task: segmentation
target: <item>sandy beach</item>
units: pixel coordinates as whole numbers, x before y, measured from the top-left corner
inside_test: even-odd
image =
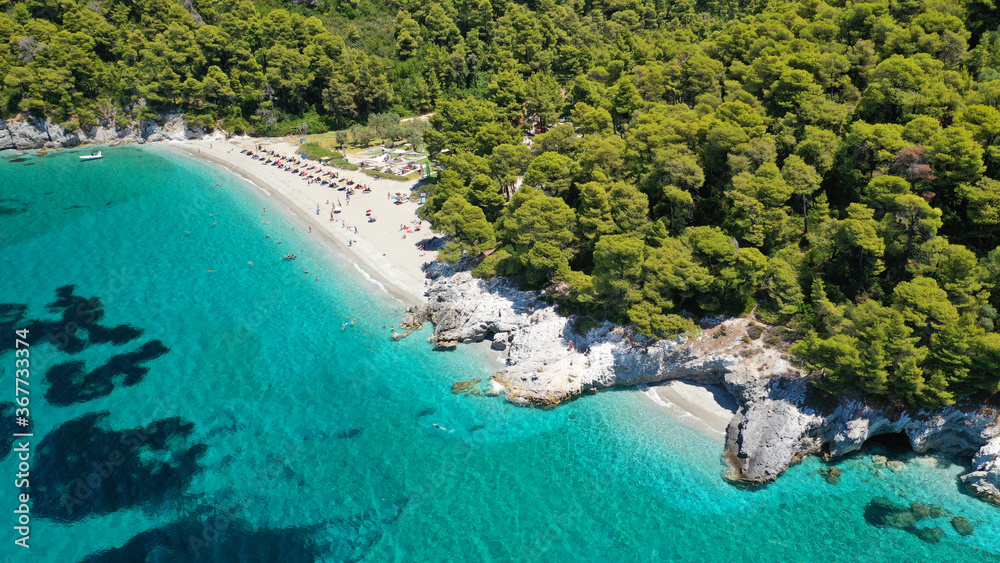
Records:
[[[707,437],[720,443],[724,443],[727,427],[737,409],[737,404],[721,387],[705,386],[682,380],[672,380],[664,383],[639,387],[641,392],[655,403],[669,416]]]
[[[188,156],[222,166],[253,184],[272,200],[274,207],[268,206],[268,212],[280,212],[279,205],[301,222],[300,229],[311,227],[319,242],[330,241],[391,295],[408,305],[422,303],[425,297],[425,278],[421,266],[436,259],[437,251],[424,251],[417,245],[435,236],[425,221],[418,232],[401,231],[401,226],[416,227],[418,204],[408,201],[397,205],[388,195],[398,192],[409,194],[417,183],[375,179],[362,173],[327,167],[323,170],[336,171],[340,177],[371,186],[372,192],[365,194],[357,189],[348,204],[345,191],[313,183],[293,173],[254,160],[239,151],[259,145],[288,157],[295,155],[296,144],[282,140],[250,139],[214,140],[208,139],[166,143],[168,147]],[[683,381],[673,381],[639,388],[643,394],[656,403],[662,412],[714,440],[724,442],[726,428],[737,407],[732,399],[720,390]],[[478,348],[485,357],[500,365],[498,357],[485,342]],[[369,209],[379,220],[369,223],[366,214]],[[337,201],[342,204],[340,212],[330,216]]]
[[[424,296],[425,278],[421,266],[436,259],[438,252],[421,250],[419,244],[434,237],[427,222],[417,223],[416,209],[419,205],[408,200],[398,205],[387,195],[399,192],[408,195],[417,183],[373,178],[359,172],[323,167],[359,184],[372,187],[371,193],[364,193],[359,189],[348,199],[345,191],[315,183],[310,184],[306,179],[251,158],[239,151],[259,145],[288,157],[294,157],[297,146],[291,142],[259,139],[233,139],[228,141],[220,140],[198,140],[166,143],[169,147],[186,155],[223,166],[260,188],[266,196],[274,199],[275,211],[282,205],[301,221],[301,229],[311,228],[313,234],[331,241],[389,293],[409,305],[421,302]],[[366,214],[369,210],[378,219],[370,223]],[[333,214],[333,208],[340,201],[341,212]],[[406,232],[401,227],[419,228],[417,232]]]

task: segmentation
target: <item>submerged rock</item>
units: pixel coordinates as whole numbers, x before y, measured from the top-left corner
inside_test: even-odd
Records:
[[[944,535],[944,532],[942,528],[935,526],[934,527],[922,528],[917,528],[916,533],[917,537],[929,543],[939,543]]]
[[[458,341],[452,340],[447,340],[437,339],[435,342],[434,350],[453,350],[457,348]]]
[[[899,529],[908,532],[929,543],[939,543],[944,535],[944,530],[937,526],[921,527],[916,526],[918,521],[927,518],[940,518],[943,514],[942,506],[934,504],[915,502],[908,507],[894,504],[885,497],[877,497],[868,503],[865,508],[864,517],[869,524],[879,527],[887,527]]]
[[[974,530],[973,526],[967,518],[960,516],[956,516],[951,519],[951,525],[960,536],[969,536],[973,534]]]
[[[840,477],[843,473],[842,469],[835,467],[824,468],[818,468],[818,473],[823,476],[828,483],[832,485],[839,485],[840,481]]]
[[[394,341],[398,341],[409,336],[412,332],[408,330],[407,331],[401,332],[392,332],[391,337]]]
[[[467,381],[454,382],[451,389],[453,394],[458,394],[466,392],[472,389],[480,383],[481,379],[478,378]]]
[[[940,518],[943,514],[941,505],[918,502],[914,502],[910,504],[910,509],[916,520],[919,520],[927,518]]]

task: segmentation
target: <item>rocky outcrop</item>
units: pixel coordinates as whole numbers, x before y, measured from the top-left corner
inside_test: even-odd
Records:
[[[717,320],[695,337],[656,341],[606,321],[581,334],[573,329],[578,319],[560,316],[543,294],[518,290],[504,279],[477,280],[467,271],[436,264],[427,270],[432,279],[426,304],[408,310],[407,319],[434,322],[433,340],[439,349],[449,349],[459,342],[491,341],[493,349],[505,350],[507,365],[490,378],[493,385],[501,386],[509,401],[525,405],[554,405],[586,392],[614,386],[682,379],[724,387],[740,405],[727,430],[726,453],[733,479],[763,483],[777,478],[788,466],[813,453],[835,458],[858,450],[868,439],[881,434],[899,433],[905,435],[916,452],[932,450],[973,455],[973,470],[961,479],[975,492],[1000,501],[1000,422],[995,408],[979,405],[959,405],[918,413],[899,412],[856,398],[825,396],[811,384],[811,377],[792,366],[781,351],[766,345],[760,337],[766,327],[747,319]]]
[[[994,499],[1000,499],[1000,436],[995,435],[984,445],[980,448],[972,459],[973,470],[960,478],[970,489],[979,494]]]
[[[63,125],[52,122],[48,119],[18,117],[10,120],[0,120],[0,150],[9,149],[57,148],[72,147],[84,144],[98,143],[151,142],[166,140],[185,140],[217,135],[222,138],[226,133],[207,130],[199,126],[187,126],[181,112],[171,112],[163,115],[159,121],[128,121],[121,124],[114,119],[101,120],[96,127],[81,127],[69,132]]]

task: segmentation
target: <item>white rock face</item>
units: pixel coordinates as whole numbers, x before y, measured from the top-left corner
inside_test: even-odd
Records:
[[[201,138],[213,133],[198,126],[187,127],[181,112],[171,112],[162,116],[165,124],[161,125],[154,121],[140,122],[129,122],[123,126],[119,126],[114,119],[103,120],[96,127],[79,129],[71,133],[67,133],[64,127],[49,120],[18,118],[7,120],[0,119],[0,150],[7,149],[57,148],[70,147],[91,143],[140,142],[170,140],[183,140]]]
[[[904,432],[916,452],[934,450],[974,455],[974,470],[962,478],[973,491],[1000,500],[1000,424],[996,410],[988,406],[962,405],[909,414],[885,410],[859,399],[820,397],[808,376],[791,366],[781,353],[748,334],[747,327],[758,324],[746,319],[727,319],[695,337],[656,341],[606,321],[581,335],[571,329],[576,319],[563,317],[536,293],[520,291],[504,280],[477,280],[468,272],[435,263],[427,273],[433,279],[425,306],[412,308],[406,317],[419,323],[428,318],[435,323],[434,338],[440,341],[477,342],[487,339],[506,342],[508,365],[490,378],[494,386],[501,386],[511,402],[527,405],[554,405],[581,394],[613,386],[682,379],[725,387],[740,406],[728,428],[726,450],[733,478],[754,482],[771,481],[804,456],[824,452],[836,457],[858,450],[871,436]]]

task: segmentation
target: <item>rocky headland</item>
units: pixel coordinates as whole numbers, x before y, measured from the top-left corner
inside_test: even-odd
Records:
[[[19,117],[7,120],[0,119],[0,150],[10,149],[63,148],[87,144],[105,144],[154,142],[164,140],[181,140],[198,139],[216,133],[200,126],[187,124],[179,111],[163,114],[159,120],[151,121],[117,120],[113,118],[100,120],[96,127],[80,127],[70,130],[58,123],[54,123],[49,119]]]
[[[824,394],[811,385],[812,377],[793,366],[780,346],[780,329],[743,318],[709,320],[699,335],[659,341],[635,333],[628,328],[607,322],[589,328],[582,334],[574,329],[577,318],[561,316],[543,293],[521,291],[504,279],[479,280],[465,270],[434,263],[426,271],[431,280],[425,304],[409,308],[402,327],[413,330],[426,321],[434,322],[433,342],[440,349],[454,348],[459,343],[489,341],[506,356],[507,365],[490,378],[492,393],[503,392],[513,404],[551,406],[586,393],[614,386],[661,382],[680,379],[724,387],[740,406],[728,426],[725,451],[733,479],[758,484],[776,479],[787,467],[812,454],[833,458],[859,450],[870,437],[887,434],[904,435],[915,452],[932,450],[971,456],[972,470],[960,477],[972,492],[1000,503],[1000,416],[993,406],[962,404],[913,413],[853,397],[836,397]]]

